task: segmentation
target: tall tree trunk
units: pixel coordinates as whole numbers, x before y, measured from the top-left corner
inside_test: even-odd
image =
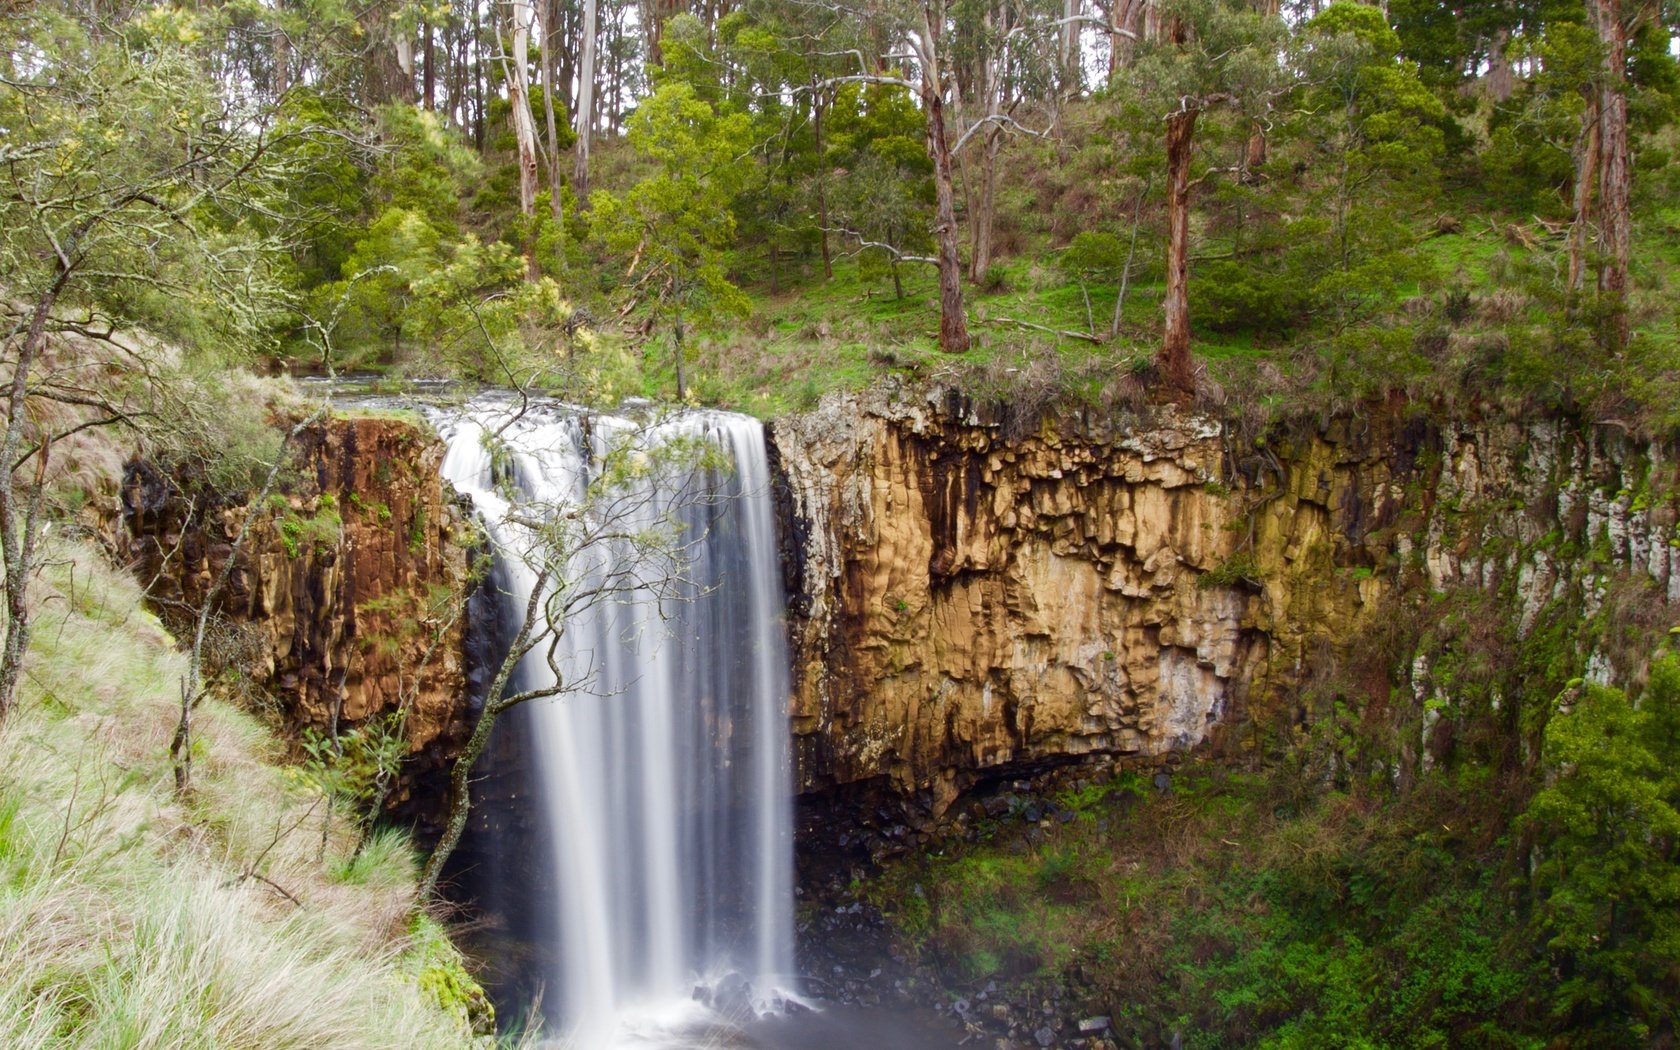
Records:
[[[547,139],[546,159],[549,178],[551,216],[557,221],[563,217],[563,205],[557,125],[555,110],[556,83],[551,50],[551,40],[557,8],[557,0],[542,0],[540,8],[543,17],[538,26],[544,95],[544,110]]]
[[[284,25],[280,25],[272,32],[273,46],[273,65],[272,88],[275,99],[285,95],[290,85],[291,48],[289,36]],[[277,4],[277,16],[282,15],[289,5],[284,0]]]
[[[513,0],[511,7],[511,53],[503,57],[504,72],[516,141],[520,212],[527,219],[534,215],[538,178],[537,135],[530,104],[527,64],[531,10],[528,0]],[[533,237],[527,234],[525,249],[528,279],[535,281],[540,275]]]
[[[546,0],[554,14],[554,25],[551,31],[556,37],[551,42],[558,74],[556,82],[557,100],[562,103],[569,122],[573,121],[578,109],[576,96],[573,85],[578,73],[576,62],[581,46],[580,15],[574,4],[560,0]]]
[[[1080,24],[1079,20],[1084,0],[1063,0],[1063,18],[1059,46],[1059,67],[1061,72],[1064,98],[1076,97],[1080,84]]]
[[[646,66],[651,67],[663,67],[662,36],[665,22],[671,17],[688,9],[685,0],[643,0],[642,9],[646,51]]]
[[[1243,180],[1251,183],[1258,180],[1258,171],[1267,161],[1267,141],[1265,131],[1262,125],[1256,120],[1251,126],[1244,153]]]
[[[0,444],[0,569],[4,574],[5,605],[4,642],[0,652],[0,724],[14,705],[29,641],[30,611],[27,600],[29,583],[35,572],[37,531],[48,451],[47,437],[43,430],[34,490],[26,498],[17,490],[14,474],[28,411],[28,381],[35,361],[44,345],[46,324],[69,276],[69,268],[62,265],[53,283],[38,299],[20,345],[10,384],[6,425]]]
[[[1503,103],[1510,99],[1514,90],[1514,73],[1506,50],[1510,42],[1510,33],[1508,29],[1501,28],[1494,33],[1489,43],[1487,58],[1487,71],[1482,80],[1482,86],[1488,98],[1497,103]]]
[[[394,100],[412,101],[412,75],[408,79],[408,87],[404,88],[405,58],[407,73],[412,74],[411,46],[406,57],[403,50],[404,38],[394,33],[388,3],[375,3],[365,8],[359,17],[366,46],[363,53],[363,103],[370,109]]]
[[[436,110],[436,83],[434,30],[429,20],[422,23],[423,53],[422,79],[423,83],[422,105],[429,112]]]
[[[1063,139],[1065,109],[1070,102],[1079,97],[1083,87],[1082,58],[1080,46],[1081,24],[1078,19],[1083,10],[1084,0],[1063,0],[1063,22],[1060,28],[1057,85],[1053,99],[1052,132],[1061,150],[1065,152],[1065,143]]]
[[[684,338],[685,334],[682,314],[679,309],[675,316],[673,331],[674,361],[677,399],[680,403],[686,400],[687,390],[684,356]]]
[[[962,289],[962,272],[958,246],[958,231],[955,217],[951,154],[944,124],[944,101],[937,80],[929,82],[924,75],[922,95],[927,118],[927,147],[933,161],[936,198],[936,230],[940,296],[940,349],[948,353],[961,353],[970,348],[970,337],[967,331]]]
[[[415,82],[414,40],[412,31],[396,29],[391,44],[395,57],[396,80],[395,87],[395,98],[404,103],[412,103],[416,100]],[[391,31],[391,27],[387,27],[387,31]]]
[[[1131,65],[1135,55],[1137,35],[1140,31],[1142,16],[1149,0],[1110,0],[1114,7],[1112,22],[1115,31],[1110,34],[1111,43],[1109,73],[1111,81],[1117,70]]]
[[[581,48],[582,52],[578,82],[578,99],[574,164],[574,189],[581,207],[587,193],[591,142],[594,118],[598,7],[598,0],[584,0]]]
[[[1190,349],[1188,274],[1190,170],[1194,130],[1198,114],[1196,109],[1184,109],[1168,118],[1166,126],[1166,153],[1168,177],[1166,288],[1163,303],[1164,316],[1163,339],[1156,361],[1162,379],[1171,389],[1186,393],[1193,391],[1194,375]]]
[[[611,23],[611,38],[609,70],[610,98],[606,122],[609,136],[616,138],[620,130],[620,115],[622,111],[622,94],[624,87],[624,60],[625,36],[622,22],[623,12],[615,11]]]
[[[473,20],[471,33],[473,45],[473,88],[476,102],[473,124],[474,147],[482,154],[486,144],[487,98],[484,46],[485,40],[477,0],[472,0]]]
[[[980,134],[980,154],[977,162],[978,178],[970,178],[970,166],[963,160],[964,187],[967,192],[971,242],[970,279],[979,283],[991,265],[995,210],[996,164],[1002,143],[1002,128],[993,121]],[[1010,28],[1010,12],[1003,4],[986,11],[981,23],[981,34],[967,82],[981,108],[980,121],[1004,113],[1006,66],[1009,56],[1000,38],[1007,39]],[[959,106],[965,94],[960,82],[956,94]],[[966,125],[960,108],[957,115],[960,128]]]
[[[1607,350],[1618,354],[1626,345],[1630,331],[1627,307],[1628,275],[1631,251],[1630,154],[1625,68],[1628,33],[1619,0],[1594,0],[1593,11],[1604,55],[1599,100],[1600,124],[1600,163],[1598,187],[1600,269],[1597,282],[1609,312],[1604,335]]]
[[[1267,161],[1267,141],[1264,126],[1257,119],[1250,127],[1242,174],[1245,181],[1253,182],[1258,180],[1257,172]],[[1255,0],[1255,10],[1264,17],[1276,17],[1279,11],[1279,0]]]
[[[972,242],[972,256],[970,266],[970,279],[977,283],[983,280],[992,263],[994,239],[996,185],[997,181],[997,159],[1002,145],[1002,133],[995,124],[982,134],[982,143],[978,169],[978,196],[971,218]]]
[[[470,128],[470,111],[468,105],[468,35],[462,27],[450,25],[446,31],[446,40],[450,45],[451,55],[446,83],[449,106],[453,112],[456,126],[465,135]]]
[[[833,274],[829,236],[830,223],[826,193],[826,183],[827,163],[824,156],[823,123],[824,105],[820,90],[813,91],[813,113],[814,143],[817,162],[816,191],[819,214],[819,240],[825,280],[832,280]]]
[[[1575,179],[1572,196],[1573,219],[1568,238],[1568,286],[1571,311],[1575,309],[1577,299],[1585,287],[1586,257],[1596,198],[1596,186],[1600,161],[1600,129],[1598,111],[1598,98],[1596,90],[1587,90],[1582,119],[1582,128],[1575,152]]]

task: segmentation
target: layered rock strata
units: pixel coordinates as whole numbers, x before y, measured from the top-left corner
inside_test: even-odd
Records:
[[[1465,586],[1508,591],[1528,625],[1573,589],[1602,590],[1610,573],[1633,573],[1660,603],[1680,604],[1680,541],[1676,537],[1674,458],[1611,427],[1493,421],[1441,427],[1396,407],[1245,439],[1219,420],[1168,408],[1129,418],[1056,417],[1013,439],[1006,409],[983,410],[952,395],[879,391],[828,399],[814,412],[778,422],[772,429],[782,485],[797,683],[792,712],[801,789],[816,794],[882,788],[935,817],[973,783],[1083,756],[1163,756],[1197,745],[1218,729],[1292,703],[1304,681],[1394,609],[1392,597]],[[1598,550],[1602,558],[1561,566],[1555,553],[1565,541]],[[1420,695],[1435,690],[1426,659],[1409,676]]]

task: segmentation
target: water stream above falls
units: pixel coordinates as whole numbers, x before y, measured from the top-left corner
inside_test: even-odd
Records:
[[[572,610],[550,660],[545,645],[523,658],[508,686],[516,691],[562,681],[581,686],[529,704],[507,724],[528,737],[535,818],[521,833],[498,835],[486,866],[484,895],[517,901],[534,951],[535,992],[549,1021],[580,1050],[625,1046],[694,1046],[695,1033],[771,1013],[794,998],[791,779],[786,707],[789,689],[781,581],[762,427],[749,417],[691,410],[661,421],[586,414],[555,402],[519,406],[502,396],[484,396],[436,421],[449,447],[442,471],[474,503],[495,547],[489,602],[504,642],[516,632],[539,579],[530,556],[535,541],[525,516],[604,513],[586,493],[627,441],[673,439],[708,452],[674,478],[657,471],[633,478],[613,508],[626,532],[680,522],[689,543],[683,579],[671,588],[667,575],[628,586],[618,576],[624,545],[600,542],[570,559],[568,581],[610,580],[603,599]],[[546,889],[534,895],[525,884],[534,871]]]

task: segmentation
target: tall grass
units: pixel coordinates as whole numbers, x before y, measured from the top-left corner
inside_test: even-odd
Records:
[[[196,718],[194,793],[178,799],[166,756],[185,661],[164,629],[140,606],[137,586],[84,545],[62,541],[52,551],[35,591],[36,624],[21,703],[0,735],[0,1047],[433,1048],[475,1045],[465,1005],[476,992],[451,947],[441,957],[434,936],[421,948],[411,936],[415,863],[406,841],[386,834],[351,867],[345,832],[322,840],[323,799],[282,766],[280,745],[257,720],[212,698]]]

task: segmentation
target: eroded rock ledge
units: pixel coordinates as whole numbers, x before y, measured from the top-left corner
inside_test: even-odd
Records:
[[[1242,441],[1221,421],[1168,408],[1122,421],[1079,416],[1046,421],[1027,437],[1006,438],[1009,420],[950,395],[881,390],[826,399],[817,410],[773,425],[786,530],[797,682],[793,716],[800,788],[809,794],[858,799],[882,791],[934,818],[974,783],[1085,756],[1161,756],[1194,746],[1226,726],[1289,703],[1307,676],[1391,609],[1385,597],[1462,585],[1507,590],[1529,626],[1546,605],[1578,590],[1590,600],[1612,572],[1637,574],[1660,602],[1680,604],[1680,561],[1673,498],[1641,495],[1677,488],[1673,456],[1611,428],[1570,423],[1489,421],[1442,427],[1398,406]],[[1602,554],[1579,565],[1558,563],[1560,537]],[[1414,666],[1409,685],[1421,696],[1434,690],[1427,659]]]
[[[390,805],[424,818],[441,800],[441,790],[416,784],[438,775],[455,754],[469,726],[463,665],[464,607],[468,589],[468,511],[438,473],[444,448],[425,428],[401,418],[334,418],[305,430],[296,444],[295,469],[248,538],[219,603],[221,615],[235,627],[216,640],[222,654],[278,706],[280,718],[292,730],[354,727],[407,706],[405,728],[411,761]],[[189,479],[171,479],[144,460],[127,464],[121,490],[122,519],[114,543],[150,589],[150,600],[167,621],[179,626],[194,619],[252,507],[226,504]]]

